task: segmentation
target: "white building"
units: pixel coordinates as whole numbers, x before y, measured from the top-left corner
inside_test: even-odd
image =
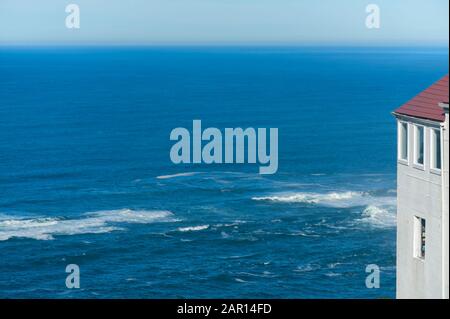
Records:
[[[397,120],[398,130],[397,191],[398,200],[397,219],[397,298],[449,298],[449,172],[449,110],[448,106],[449,92],[448,74],[430,87],[393,112]]]

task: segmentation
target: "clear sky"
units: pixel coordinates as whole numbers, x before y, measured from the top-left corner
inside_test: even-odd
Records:
[[[247,0],[48,0],[0,0],[0,44],[147,44],[268,44],[329,45],[438,45],[448,46],[449,0]],[[71,3],[79,4],[81,29],[67,29],[65,25],[65,6]],[[367,29],[365,23],[367,14],[365,10],[370,2],[379,5],[381,12],[381,29]]]

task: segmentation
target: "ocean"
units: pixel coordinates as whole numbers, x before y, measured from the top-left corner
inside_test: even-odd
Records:
[[[448,72],[448,48],[260,47],[0,47],[0,298],[395,298],[396,267],[396,123],[390,112]],[[249,164],[172,164],[169,155],[171,145],[169,134],[176,127],[190,127],[196,118],[206,127],[279,128],[279,168],[275,175],[259,175],[257,166]],[[67,264],[77,264],[80,269],[80,289],[66,289]],[[380,288],[368,289],[365,283],[367,265],[378,265],[380,272]]]

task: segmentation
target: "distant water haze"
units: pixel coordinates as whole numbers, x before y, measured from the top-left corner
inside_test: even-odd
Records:
[[[213,1],[199,0],[136,0],[125,2],[118,0],[79,0],[68,2],[52,0],[3,0],[0,3],[0,44],[9,45],[75,45],[79,44],[100,45],[166,45],[259,44],[272,45],[276,44],[305,45],[395,45],[439,45],[448,47],[448,18],[449,2],[445,0],[379,0],[372,2],[357,0],[336,1],[292,0],[217,0]],[[80,29],[67,29],[65,22],[68,15],[65,10],[68,3],[77,4],[80,14]],[[375,4],[379,9],[379,28],[371,29],[367,27],[366,20],[369,14],[366,10],[369,4]]]

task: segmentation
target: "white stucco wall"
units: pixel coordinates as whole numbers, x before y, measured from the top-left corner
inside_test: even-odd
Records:
[[[431,128],[440,129],[440,123],[399,116],[398,118],[408,123],[409,130],[408,137],[408,161],[398,161],[397,168],[397,194],[398,198],[397,219],[397,298],[442,298],[444,289],[443,284],[443,261],[442,184],[441,172],[430,170],[430,160]],[[414,256],[414,220],[416,216],[426,219],[426,254],[424,260]],[[425,126],[424,164],[422,168],[413,163],[414,149],[414,124],[420,124]]]
[[[439,105],[445,110],[446,116],[446,120],[442,126],[443,140],[443,168],[442,173],[444,189],[443,192],[443,222],[444,226],[443,241],[443,284],[444,282],[443,291],[443,298],[449,299],[449,107],[448,103]]]

